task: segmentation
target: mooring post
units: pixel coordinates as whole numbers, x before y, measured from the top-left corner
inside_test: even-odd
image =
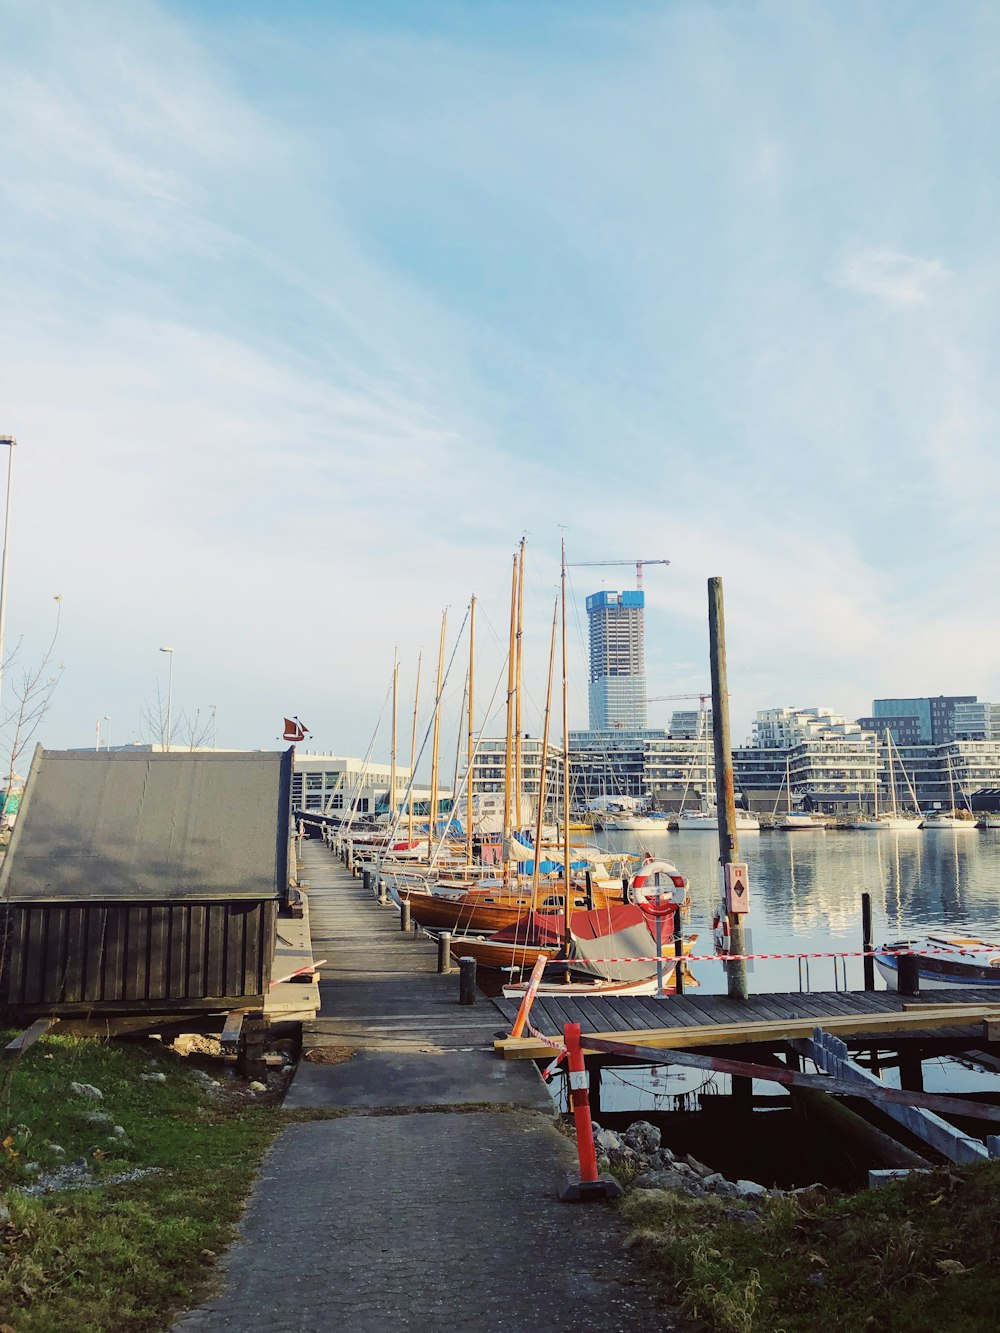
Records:
[[[676,961],[674,970],[675,990],[675,995],[683,995],[684,991],[683,958],[683,948],[684,944],[682,922],[682,906],[678,902],[675,906],[674,921],[674,952]]]
[[[581,1029],[579,1024],[566,1024],[564,1028],[571,1107],[573,1112],[580,1169],[580,1179],[569,1178],[560,1196],[562,1201],[575,1202],[615,1198],[622,1193],[622,1186],[611,1177],[598,1175],[592,1120],[589,1103],[587,1071],[581,1043]]]
[[[861,895],[862,909],[863,947],[864,956],[863,960],[864,990],[869,991],[875,990],[875,968],[873,955],[874,947],[872,921],[872,902],[871,895],[866,892]]]
[[[364,889],[366,894],[373,894],[374,890],[374,872],[366,868],[363,872],[363,881]]]
[[[909,953],[902,953],[898,955],[897,976],[897,989],[900,994],[912,996],[919,994],[919,961],[916,955]]]
[[[378,887],[377,898],[379,905],[387,905],[388,901],[388,894],[384,878],[379,872],[377,880]]]
[[[451,932],[443,931],[437,936],[438,950],[438,956],[437,971],[442,974],[448,974],[451,970],[451,957],[450,953],[452,937]]]
[[[719,843],[719,860],[724,877],[726,865],[739,863],[739,852],[736,824],[734,775],[731,746],[722,580],[719,576],[708,579],[710,665],[711,669],[714,752]],[[747,966],[742,956],[725,962],[729,996],[743,1000],[748,999]],[[730,952],[735,955],[746,954],[743,914],[730,911]]]
[[[476,978],[477,966],[475,958],[466,956],[459,959],[460,980],[459,993],[459,1005],[472,1006],[476,1005]]]
[[[410,927],[410,904],[408,899],[402,899],[400,906],[400,930],[404,932],[408,931]]]

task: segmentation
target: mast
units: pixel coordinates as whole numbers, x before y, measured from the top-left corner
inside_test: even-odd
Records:
[[[561,635],[562,691],[563,757],[563,810],[564,816],[563,849],[564,921],[564,950],[568,958],[571,944],[570,923],[571,916],[569,802],[570,780],[568,715],[568,687],[566,621],[566,579],[565,538],[561,544]],[[536,847],[536,859],[540,849]]]
[[[390,811],[389,828],[394,827],[396,812],[395,808],[397,789],[397,729],[398,707],[398,676],[399,672],[398,645],[394,650],[394,662],[392,692],[392,715],[390,781]]]
[[[531,900],[533,909],[537,902],[540,867],[543,815],[545,801],[547,760],[548,756],[551,700],[554,670],[557,619],[559,602],[557,597],[554,607],[551,636],[546,699],[544,715],[538,799],[535,824],[535,841],[532,880]]]
[[[891,738],[888,727],[886,730],[886,745],[888,757],[889,784],[891,800],[891,811],[893,816],[898,815],[897,800],[897,795],[896,791]]]
[[[508,658],[508,677],[506,723],[505,769],[504,802],[502,842],[503,876],[504,883],[508,881],[511,844],[511,785],[513,762],[514,695],[516,682],[516,653],[515,634],[518,580],[518,559],[516,554],[513,558]]]
[[[422,657],[422,650],[418,656],[411,736],[410,767],[410,774],[408,808],[408,843],[413,843],[413,813],[414,768],[416,753],[416,739]]]
[[[520,833],[523,825],[522,794],[524,775],[523,770],[522,721],[523,669],[523,603],[525,539],[523,535],[519,547],[518,576],[518,593],[516,639],[516,682],[515,705],[515,826]]]
[[[473,811],[473,776],[472,772],[474,759],[474,679],[475,653],[475,618],[476,596],[472,595],[470,605],[470,644],[468,694],[467,737],[466,823],[466,860],[468,865],[472,865]]]
[[[873,803],[873,817],[876,821],[879,815],[878,802],[879,775],[878,770],[878,744],[876,735],[874,743],[874,755],[875,759],[874,776]]]
[[[431,846],[436,833],[438,806],[437,789],[439,770],[440,727],[446,627],[447,619],[447,607],[442,614],[433,725],[431,771],[431,786],[428,821],[428,864],[431,857]]]

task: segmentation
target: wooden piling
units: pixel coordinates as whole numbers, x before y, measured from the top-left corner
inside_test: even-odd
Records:
[[[915,955],[900,953],[898,957],[897,980],[898,993],[913,996],[919,994],[919,960]]]
[[[477,987],[476,982],[477,964],[475,959],[470,957],[463,957],[459,959],[460,967],[460,982],[459,1001],[460,1005],[472,1006],[476,1005],[476,993]]]
[[[863,950],[864,954],[863,963],[864,987],[865,991],[873,991],[875,987],[875,967],[872,955],[874,948],[872,918],[872,902],[871,895],[866,892],[861,897],[862,907]]]
[[[408,931],[410,927],[410,904],[408,899],[402,899],[400,906],[400,930],[404,932]]]
[[[437,971],[442,974],[448,974],[451,970],[450,952],[452,937],[452,932],[442,931],[438,936],[438,956]]]
[[[731,747],[729,704],[722,581],[719,576],[708,579],[710,664],[711,668],[714,752],[716,786],[716,802],[719,836],[719,859],[721,867],[738,861],[739,851],[736,824],[734,775]],[[748,996],[747,968],[745,960],[738,958],[726,962],[728,993],[731,998],[746,1000]],[[730,952],[738,956],[746,953],[743,914],[730,915]]]

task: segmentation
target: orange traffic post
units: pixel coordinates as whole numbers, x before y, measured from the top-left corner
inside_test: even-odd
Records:
[[[581,1043],[581,1029],[579,1024],[566,1024],[564,1028],[571,1105],[574,1118],[580,1167],[580,1179],[570,1177],[560,1195],[563,1202],[580,1202],[617,1198],[623,1191],[621,1184],[612,1176],[598,1174],[592,1122],[589,1102],[588,1079]]]
[[[511,1033],[511,1038],[517,1038],[522,1036],[530,1010],[532,1006],[549,956],[543,953],[538,956],[535,963]]]

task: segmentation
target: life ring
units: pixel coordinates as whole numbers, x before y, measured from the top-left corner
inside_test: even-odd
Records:
[[[672,894],[675,889],[683,890],[687,888],[687,882],[674,865],[660,861],[653,861],[642,864],[632,880],[629,892],[633,902],[644,910],[654,915],[667,915],[677,904]],[[669,897],[665,895],[663,886],[656,882],[661,875],[666,876],[670,883]]]

